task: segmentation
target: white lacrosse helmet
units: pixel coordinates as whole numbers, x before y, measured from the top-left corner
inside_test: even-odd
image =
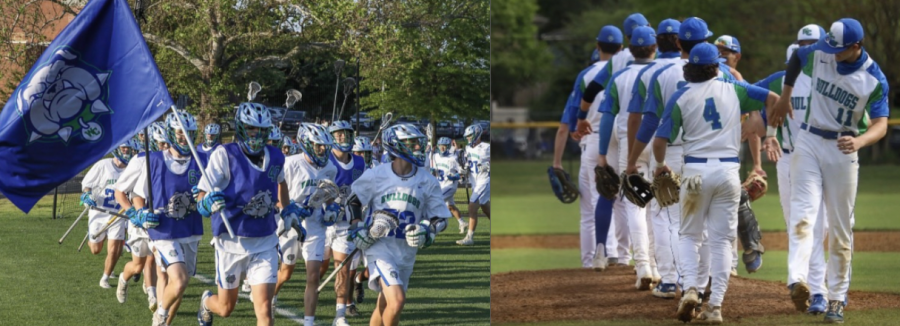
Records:
[[[418,128],[411,124],[405,123],[401,123],[392,126],[385,129],[382,135],[382,141],[387,152],[392,156],[400,158],[416,166],[420,167],[424,166],[425,159],[426,137]]]
[[[354,139],[354,144],[351,151],[355,153],[359,152],[364,159],[366,163],[366,165],[370,165],[372,160],[373,154],[374,149],[371,144],[371,140],[367,137],[363,136],[359,136]]]
[[[268,141],[272,143],[270,144],[275,147],[280,149],[282,147],[283,141],[284,136],[279,127],[275,126],[271,129],[271,130],[268,136]]]
[[[206,146],[211,147],[220,142],[221,140],[221,128],[219,124],[215,123],[210,123],[205,126],[204,131],[205,136],[203,141]],[[208,135],[215,135],[215,139],[210,141]]]
[[[271,113],[267,107],[258,103],[246,102],[240,104],[236,113],[235,120],[236,134],[237,142],[246,153],[251,154],[257,154],[261,152],[266,145],[266,141],[273,126]],[[255,136],[250,136],[247,131],[247,127],[254,127],[261,129]]]
[[[309,123],[302,123],[298,131],[298,136],[297,136],[301,151],[307,155],[317,166],[322,167],[326,166],[330,155],[329,151],[333,145],[333,141],[331,136],[323,126]],[[317,145],[325,146],[325,150],[320,155],[316,150]]]
[[[451,145],[451,139],[447,137],[442,137],[440,138],[439,138],[437,143],[439,152],[443,156],[448,156],[449,154],[449,149]],[[440,149],[440,146],[445,146],[447,147],[443,150]]]
[[[193,143],[195,132],[198,130],[195,118],[189,112],[182,110],[177,111],[178,116],[176,117],[175,113],[168,113],[165,121],[166,127],[166,138],[168,143],[181,155],[191,155],[190,144],[185,143],[184,146],[177,141],[176,129],[180,129],[184,134],[185,139],[189,142]]]
[[[328,130],[335,142],[334,147],[343,152],[347,152],[351,151],[353,145],[352,141],[353,133],[353,129],[350,123],[346,121],[340,120],[332,123],[328,128]],[[340,143],[337,142],[337,136],[335,136],[335,133],[344,133],[344,142]]]
[[[141,148],[139,142],[134,138],[130,138],[115,148],[112,153],[116,159],[123,163],[127,165],[131,158],[133,158]],[[122,148],[128,148],[127,153]]]
[[[476,142],[480,141],[483,132],[482,127],[478,124],[474,124],[467,127],[465,131],[464,136],[470,147],[475,147]]]
[[[168,143],[166,135],[166,131],[165,124],[160,121],[156,121],[150,124],[150,129],[151,137],[150,141],[151,147],[151,151],[158,151],[162,149],[158,145],[159,142],[163,142]]]

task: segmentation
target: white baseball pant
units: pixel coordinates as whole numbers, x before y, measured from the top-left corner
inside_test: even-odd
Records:
[[[820,294],[824,296],[827,292],[825,281],[826,263],[824,253],[824,236],[827,231],[827,222],[825,218],[825,210],[824,201],[821,202],[819,212],[816,219],[816,224],[813,230],[813,247],[809,265],[808,285],[812,294]],[[790,169],[791,153],[785,152],[776,164],[779,194],[785,222],[786,226],[790,224],[790,212],[791,186]]]
[[[649,236],[647,222],[647,209],[639,207],[627,199],[623,199],[624,205],[624,213],[626,217],[628,228],[628,232],[630,236],[632,245],[633,257],[636,266],[650,263],[649,242]],[[622,173],[627,167],[628,146],[626,137],[619,137],[619,168],[617,172]],[[639,172],[646,176],[650,176],[649,165],[649,146],[641,154],[636,164]]]
[[[593,258],[597,244],[595,232],[595,205],[599,197],[596,187],[594,168],[597,164],[599,152],[599,134],[595,132],[584,137],[581,142],[581,163],[579,171],[580,211],[581,215],[580,224],[580,232],[581,260],[583,268],[593,268]]]
[[[677,256],[677,250],[672,244],[678,244],[678,229],[681,223],[681,207],[680,202],[664,208],[661,208],[656,200],[652,200],[649,211],[650,213],[651,225],[655,248],[654,252],[657,270],[662,278],[662,283],[667,284],[673,284],[677,283],[679,274],[676,266]],[[683,165],[683,148],[680,144],[676,146],[668,146],[666,154],[666,161],[674,173],[681,173]],[[656,167],[655,159],[650,161],[651,166],[650,171],[655,171]]]

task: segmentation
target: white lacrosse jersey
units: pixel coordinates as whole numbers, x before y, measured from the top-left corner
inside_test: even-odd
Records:
[[[444,202],[439,183],[429,172],[427,168],[414,167],[414,173],[409,177],[403,178],[394,173],[389,163],[368,170],[351,185],[352,191],[356,194],[363,205],[368,207],[366,225],[371,225],[371,212],[378,210],[388,211],[396,215],[399,219],[399,226],[389,233],[387,237],[379,239],[365,252],[367,256],[389,257],[399,265],[411,266],[415,261],[415,255],[418,249],[407,245],[405,234],[406,226],[436,217],[447,218],[451,216],[450,212]]]
[[[320,180],[326,179],[334,181],[337,174],[337,169],[329,158],[327,165],[321,168],[308,161],[306,154],[301,155],[297,155],[286,158],[284,168],[284,179],[288,186],[290,199],[300,205],[304,205],[309,197],[314,193]],[[322,207],[309,207],[314,213],[310,216],[303,220],[302,225],[307,230],[308,236],[319,235],[325,237],[326,227],[323,223],[323,212]],[[291,230],[286,235],[289,233],[295,236],[295,231]]]
[[[451,153],[446,156],[436,152],[433,156],[432,162],[434,162],[434,167],[438,172],[437,179],[443,192],[451,189],[455,190],[457,187],[458,181],[452,181],[448,179],[448,176],[452,174],[462,174],[462,170],[457,159],[458,158],[455,154]]]
[[[683,128],[684,155],[700,158],[738,158],[741,136],[741,114],[758,111],[764,106],[769,90],[741,82],[730,82],[715,78],[704,82],[687,84],[676,92],[667,104],[662,120],[656,136],[671,139],[677,137]]]
[[[838,64],[834,55],[815,50],[812,46],[798,48],[797,53],[805,70],[811,71],[811,86],[813,91],[810,97],[810,104],[805,116],[798,118],[811,126],[828,131],[838,132],[849,131],[857,135],[864,133],[868,128],[871,118],[887,117],[889,113],[888,98],[889,88],[885,77],[877,63],[872,60],[864,50],[859,60],[863,60],[857,69],[842,74],[838,71],[849,64]]]
[[[115,189],[129,195],[133,193],[133,189],[137,183],[138,178],[146,168],[146,160],[145,158],[146,152],[142,152],[138,155],[136,155],[131,158],[128,165],[119,176],[118,180],[115,185]],[[136,227],[131,223],[128,223],[129,238],[150,238],[146,230],[142,228]],[[145,188],[143,192],[145,193],[149,191]]]
[[[466,145],[466,156],[467,166],[470,176],[469,180],[474,180],[473,187],[474,189],[475,184],[479,184],[482,182],[490,182],[490,174],[480,173],[480,166],[484,163],[490,163],[490,143],[481,142],[473,147]]]
[[[632,99],[633,94],[632,89],[634,87],[640,71],[646,67],[648,63],[639,64],[633,63],[622,70],[614,74],[611,81],[605,90],[605,98],[599,108],[600,113],[606,113],[616,115],[616,131],[615,135],[620,138],[627,137],[627,126],[628,114],[618,114],[624,111]]]
[[[91,190],[92,199],[96,202],[97,206],[117,211],[121,208],[114,198],[115,186],[119,177],[125,168],[119,168],[115,166],[112,158],[101,159],[101,160],[94,164],[82,180],[82,190],[89,187]],[[111,215],[107,213],[93,210],[89,210],[89,220],[93,221],[98,220],[107,220]]]

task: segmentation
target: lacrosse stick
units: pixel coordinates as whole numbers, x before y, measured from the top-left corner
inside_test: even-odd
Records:
[[[336,104],[338,95],[340,79],[345,63],[343,60],[337,60],[334,64],[334,71],[336,75],[336,81],[334,101],[333,104],[332,117],[331,121],[333,122],[335,117],[336,109]]]
[[[339,187],[332,181],[327,179],[323,179],[319,181],[316,189],[310,196],[307,202],[306,208],[319,209],[328,201],[336,199],[340,194]],[[290,228],[297,229],[298,233],[302,233],[300,230],[296,220],[289,227],[287,226],[277,235],[280,237]]]
[[[359,252],[359,248],[355,248],[338,266],[320,285],[317,290],[317,293],[321,292],[324,288],[336,275],[349,261],[351,261],[356,253]]]
[[[341,109],[338,115],[338,118],[342,117],[343,112],[348,98],[350,94],[352,94],[354,89],[357,85],[356,81],[353,77],[349,77],[343,80],[344,91],[343,91],[345,96],[342,105]]]
[[[84,246],[87,241],[89,236],[90,236],[90,232],[89,229],[87,233],[86,231],[86,234],[83,240],[78,248],[78,252],[80,252]]]
[[[124,209],[117,212],[113,210],[108,210],[93,206],[89,207],[94,210],[111,214],[112,216],[104,227],[95,234],[91,235],[91,239],[95,240],[100,235],[107,231],[115,222],[119,220],[119,218],[123,218],[127,219],[127,216],[121,214],[126,210]]]
[[[197,153],[193,142],[189,141],[188,140],[188,144],[194,159],[196,160],[201,172],[201,177],[205,172],[205,166],[200,157]],[[229,217],[225,215],[226,211],[223,209],[221,212],[221,218],[224,224],[229,235],[234,239],[235,235],[229,221]],[[250,95],[255,97],[255,95],[261,88],[258,83],[252,81],[250,85],[251,91]],[[178,121],[181,126],[185,126],[185,125],[177,111],[176,106],[172,105],[171,109],[175,117]],[[214,191],[220,191],[217,186],[216,188],[212,189]],[[256,87],[255,93],[253,89],[255,83]],[[211,187],[209,183],[208,185]]]
[[[375,135],[372,139],[372,141],[370,145],[374,145],[376,140],[381,132],[389,125],[391,120],[393,116],[392,112],[389,112],[382,117],[382,122],[378,130]]]
[[[59,244],[61,245],[65,239],[74,228],[75,226],[85,214],[88,210],[87,206],[83,211],[76,219],[70,227],[59,240]]]
[[[279,122],[279,126],[280,128],[283,121],[287,114],[287,111],[291,109],[296,103],[302,100],[302,93],[295,89],[291,89],[286,92],[286,96],[287,94],[285,105],[286,109]]]
[[[433,142],[434,132],[434,126],[429,122],[426,126],[426,134],[428,142],[428,146],[426,146],[432,150],[426,151],[428,156],[429,163],[431,169],[434,169],[434,159],[433,154],[435,150]]]
[[[258,93],[259,92],[260,92],[262,88],[260,84],[254,81],[253,81],[249,83],[248,101],[253,101]]]

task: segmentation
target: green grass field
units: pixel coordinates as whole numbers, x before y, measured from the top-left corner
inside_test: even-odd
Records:
[[[119,304],[115,298],[115,280],[110,280],[113,289],[102,289],[97,284],[102,273],[105,250],[98,256],[91,255],[87,247],[81,253],[76,250],[86,231],[86,216],[61,246],[56,243],[74,220],[73,215],[57,220],[51,219],[52,195],[41,201],[31,214],[25,215],[5,199],[0,199],[0,258],[0,269],[7,272],[0,274],[0,325],[149,325],[151,316],[139,283],[130,283],[127,303]],[[412,278],[407,301],[401,320],[404,325],[488,325],[490,316],[489,277],[490,256],[489,239],[490,221],[483,218],[473,247],[462,247],[454,244],[460,237],[456,222],[451,220],[447,232],[439,236],[435,245],[420,251]],[[184,301],[172,325],[196,325],[196,313],[201,293],[207,289],[214,290],[215,286],[193,277],[186,291]],[[287,283],[279,295],[279,307],[297,316],[302,324],[302,298],[305,273],[299,266],[292,279]],[[234,313],[228,319],[216,318],[216,325],[252,325],[256,322],[250,301],[240,299]],[[206,235],[200,243],[198,258],[198,273],[212,279],[215,274],[213,249],[209,246],[210,236]],[[330,325],[335,313],[333,286],[320,294],[316,322]],[[347,320],[354,325],[367,324],[374,306],[375,292],[367,290],[365,303],[358,306],[362,316]],[[276,314],[276,325],[298,324],[284,316]],[[125,263],[132,258],[126,252],[114,270],[120,274]],[[458,202],[465,202],[465,192],[458,192]],[[209,220],[205,220],[206,230],[209,231]]]
[[[494,181],[499,181],[492,185],[492,201],[498,216],[497,223],[493,225],[492,234],[497,235],[540,234],[577,234],[580,216],[578,203],[563,204],[554,196],[550,188],[546,171],[550,161],[496,161],[492,172]],[[856,230],[900,230],[900,219],[892,218],[900,209],[900,188],[896,187],[895,180],[900,180],[900,166],[894,165],[861,166],[859,189],[856,208]],[[762,230],[767,231],[785,231],[785,225],[779,199],[776,173],[774,165],[763,165],[769,177],[769,190],[766,196],[752,204]],[[577,183],[578,162],[572,164],[573,171],[569,171],[569,164],[565,162],[564,166]]]

